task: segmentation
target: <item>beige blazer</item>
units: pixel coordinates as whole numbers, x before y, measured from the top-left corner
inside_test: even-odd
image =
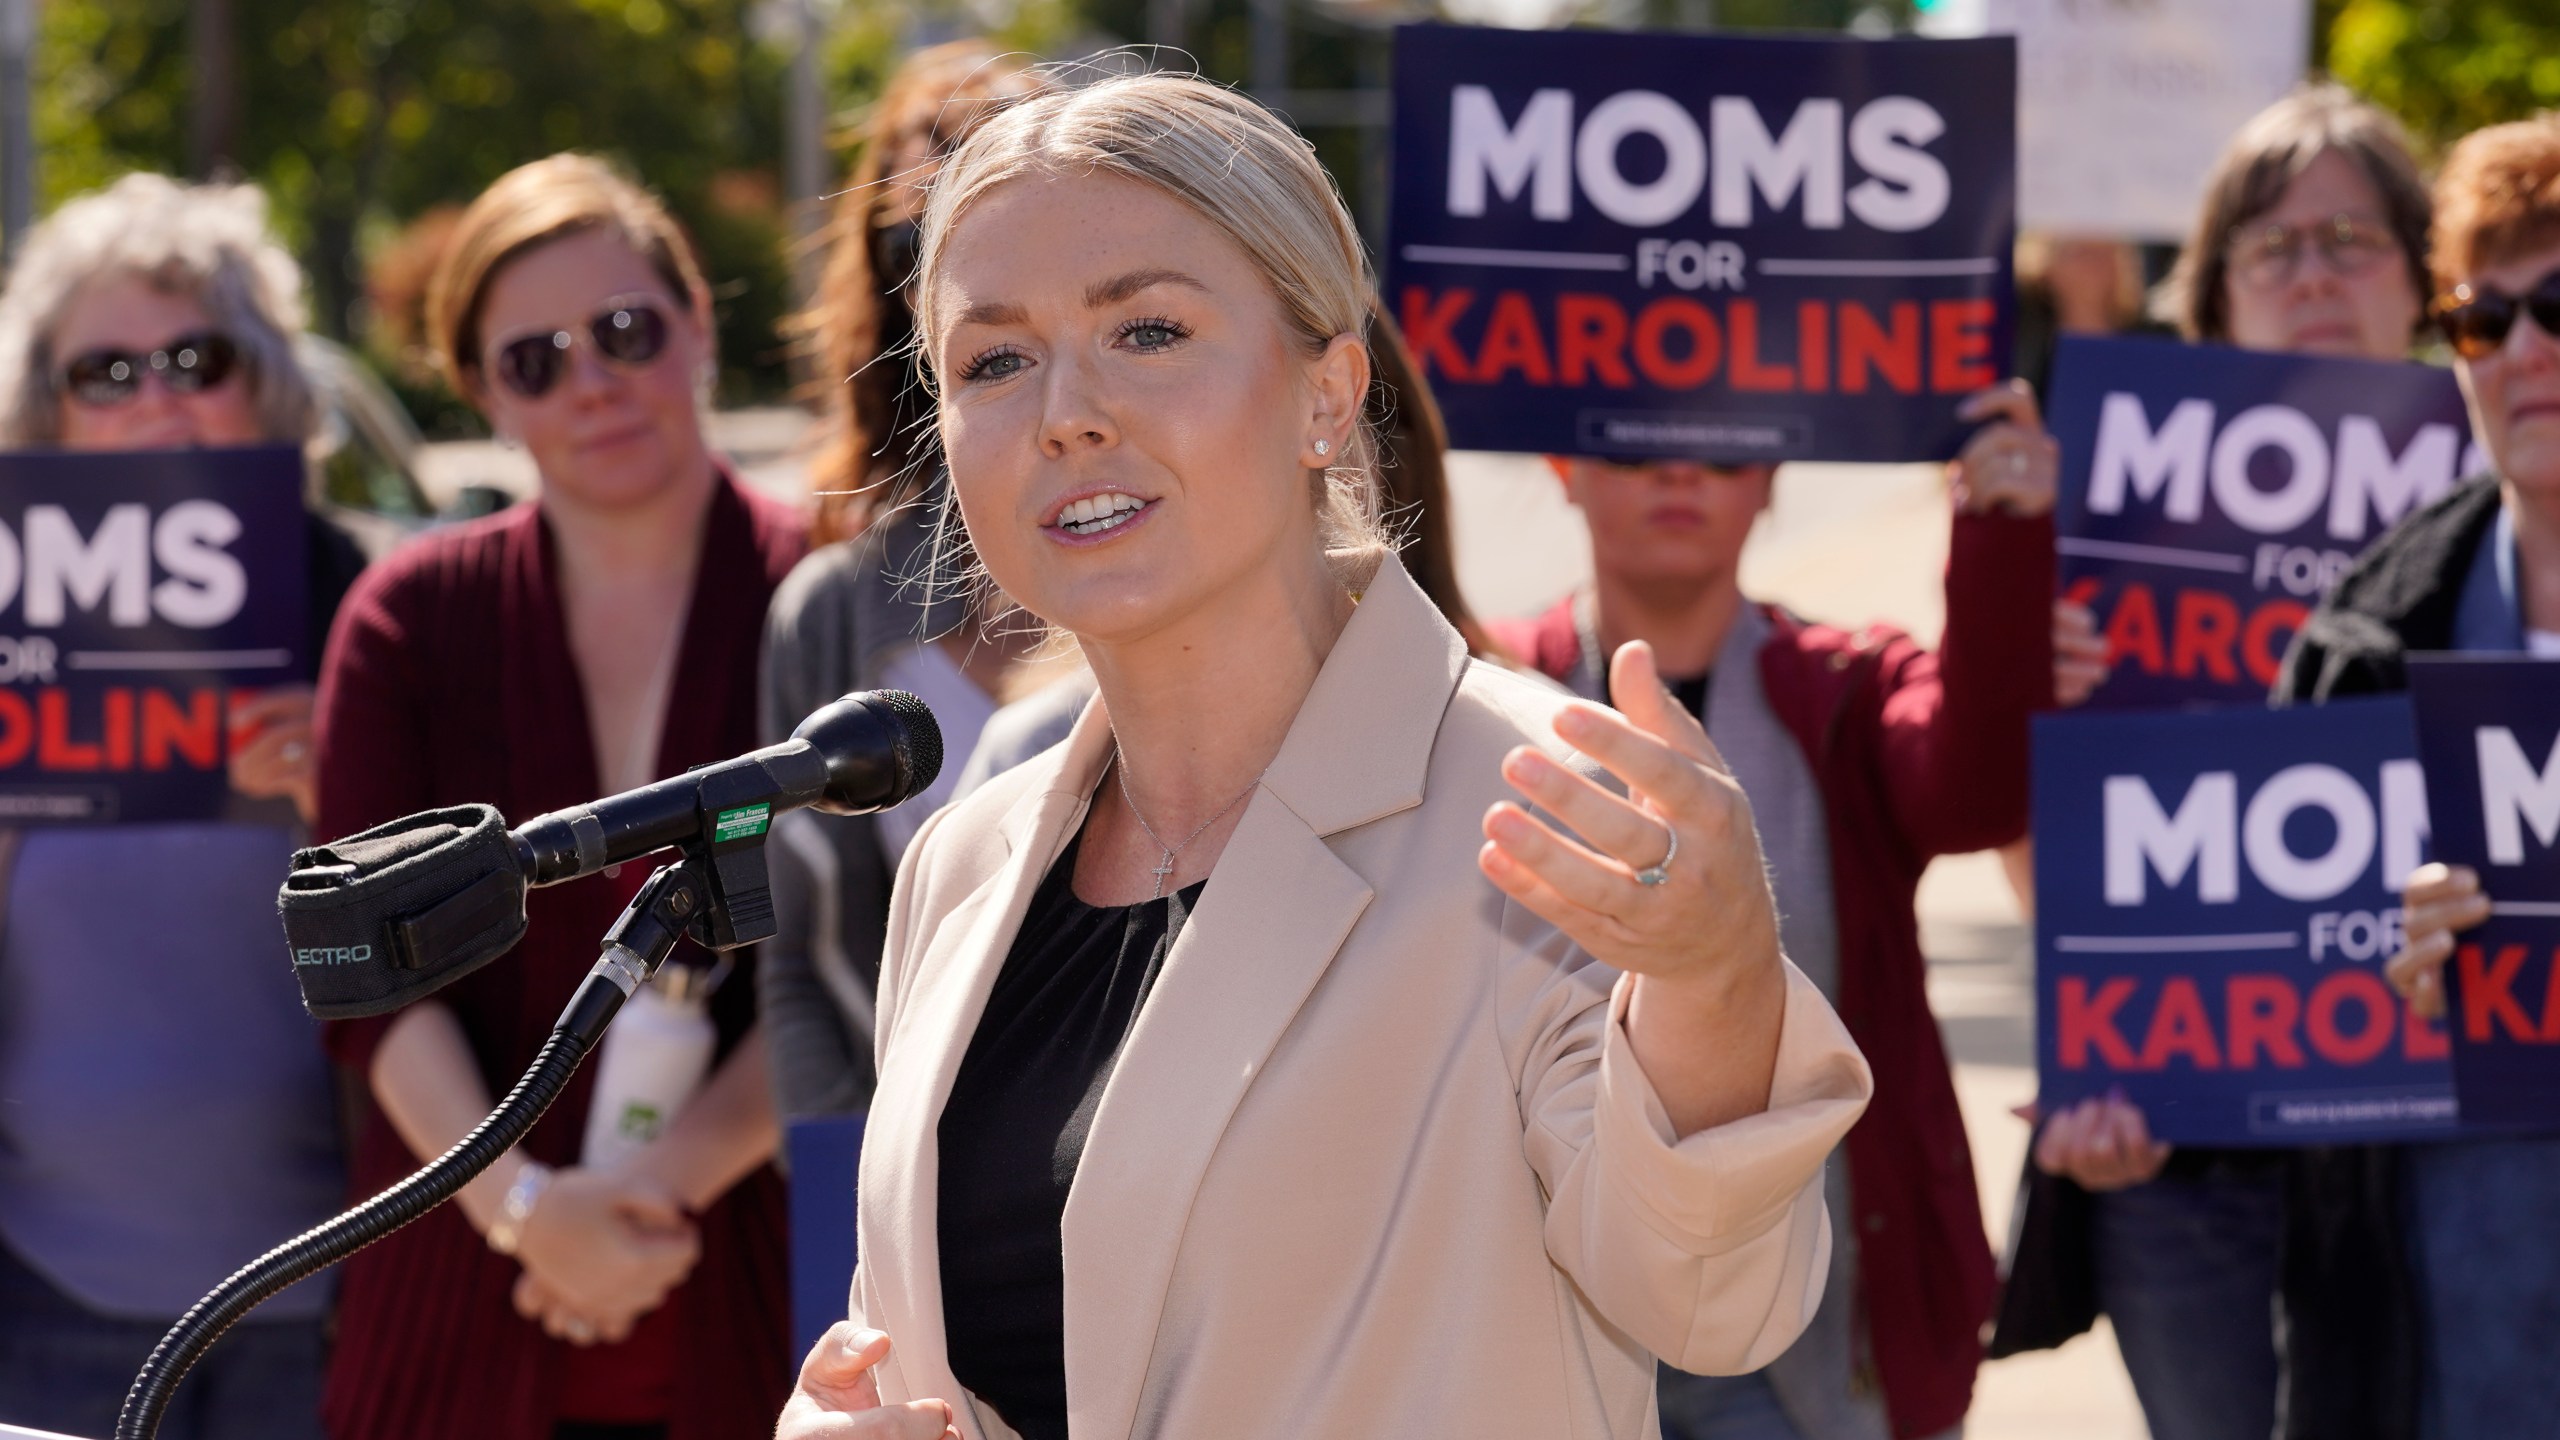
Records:
[[[1095,1116],[1063,1220],[1065,1366],[1075,1440],[1654,1437],[1653,1356],[1697,1372],[1747,1372],[1779,1355],[1815,1311],[1831,1245],[1818,1175],[1828,1152],[1862,1111],[1871,1083],[1863,1060],[1818,991],[1793,967],[1768,1112],[1678,1141],[1623,1032],[1628,984],[1494,888],[1476,869],[1483,811],[1507,792],[1498,761],[1524,740],[1566,757],[1549,724],[1565,696],[1476,661],[1397,564],[1387,562],[1335,646],[1137,1018]],[[969,1239],[937,1235],[937,1123],[974,1028],[1039,882],[1081,823],[1112,746],[1099,702],[1066,741],[936,816],[905,856],[892,905],[878,1007],[878,1085],[863,1149],[852,1317],[893,1335],[883,1397],[950,1399],[972,1439],[1013,1433],[955,1382],[946,1357],[937,1247]]]

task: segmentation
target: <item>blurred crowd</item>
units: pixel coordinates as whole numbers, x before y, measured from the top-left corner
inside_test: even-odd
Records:
[[[468,801],[526,818],[755,748],[847,690],[903,688],[933,707],[950,757],[924,797],[878,816],[789,815],[769,842],[780,935],[732,958],[686,948],[653,984],[707,1055],[684,1103],[644,1144],[598,1150],[592,1072],[453,1203],[264,1307],[214,1348],[163,1426],[170,1437],[725,1437],[768,1433],[794,1382],[781,1138],[794,1118],[862,1113],[872,1095],[874,993],[898,864],[933,810],[1062,739],[1094,691],[1079,659],[976,572],[935,445],[935,389],[909,308],[935,169],[987,116],[1059,82],[969,41],[915,54],[882,95],[826,232],[822,279],[799,325],[825,421],[802,506],[751,490],[706,438],[717,282],[643,178],[581,153],[537,159],[490,185],[449,230],[426,300],[427,341],[451,386],[540,473],[535,499],[372,555],[316,501],[309,513],[315,672],[232,707],[232,813],[219,822],[0,832],[0,1421],[101,1437],[159,1335],[226,1272],[452,1146],[528,1064],[644,867],[539,892],[513,956],[394,1016],[314,1027],[280,958],[273,895],[295,846]],[[2086,698],[2111,663],[2094,617],[2052,597],[2059,454],[2038,407],[2055,336],[2159,328],[2196,345],[2453,365],[2492,468],[2376,540],[2296,639],[2271,700],[2296,706],[2399,688],[2412,650],[2560,651],[2560,116],[2499,125],[2462,139],[2429,179],[2394,120],[2333,84],[2288,96],[2233,136],[2166,280],[2147,291],[2137,250],[2095,237],[2029,236],[2016,379],[1964,402],[1974,436],[1946,470],[1952,536],[1942,640],[1816,624],[1745,593],[1739,560],[1771,497],[1774,467],[1595,455],[1551,457],[1557,485],[1588,522],[1592,583],[1539,616],[1476,617],[1457,589],[1440,416],[1391,319],[1373,305],[1368,406],[1404,566],[1477,658],[1609,702],[1609,656],[1641,639],[1751,797],[1791,958],[1834,1004],[1875,1072],[1875,1096],[1825,1183],[1836,1238],[1823,1305],[1793,1348],[1747,1376],[1658,1375],[1661,1428],[1677,1440],[1879,1440],[1961,1434],[1983,1357],[2040,1344],[2036,1287],[2091,1274],[2152,1432],[2162,1440],[2525,1435],[2560,1425],[2560,1241],[2560,1139],[2297,1151],[2171,1148],[2130,1103],[2096,1100],[2036,1117],[2029,1190],[2090,1217],[1995,1258],[1925,977],[1913,896],[1932,857],[1999,848],[2026,874],[2028,715]],[[299,354],[304,286],[253,189],[137,174],[63,205],[24,241],[0,297],[0,444],[95,451],[313,441],[322,418]],[[2421,1012],[2440,1010],[2451,935],[2487,914],[2470,876],[2433,866],[2414,879],[2393,982]],[[2504,611],[2457,605],[2483,564],[2504,578]]]

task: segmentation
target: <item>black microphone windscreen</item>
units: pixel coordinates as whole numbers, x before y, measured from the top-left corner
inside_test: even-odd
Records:
[[[316,1018],[339,1021],[396,1010],[495,959],[523,936],[525,883],[512,842],[497,811],[483,804],[425,812],[294,854],[278,906],[306,1007]]]
[[[903,690],[888,689],[874,692],[874,698],[902,722],[909,775],[905,798],[911,798],[929,788],[938,777],[944,760],[944,744],[936,717],[920,698]]]
[[[938,777],[943,761],[943,743],[938,724],[924,701],[906,691],[884,690],[852,692],[809,715],[794,731],[793,738],[812,746],[827,767],[826,793],[813,803],[822,811],[847,815],[868,813],[900,804],[923,792]]]

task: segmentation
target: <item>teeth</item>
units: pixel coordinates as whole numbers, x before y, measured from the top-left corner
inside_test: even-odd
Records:
[[[1124,523],[1128,517],[1143,508],[1146,503],[1133,496],[1117,492],[1108,493],[1075,501],[1062,509],[1057,523],[1079,534],[1098,533]]]

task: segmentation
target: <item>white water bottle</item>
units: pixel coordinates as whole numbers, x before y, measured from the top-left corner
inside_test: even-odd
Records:
[[[718,1037],[707,1004],[720,972],[670,962],[627,1000],[603,1039],[581,1153],[583,1167],[610,1170],[636,1154],[666,1130],[707,1077]]]

